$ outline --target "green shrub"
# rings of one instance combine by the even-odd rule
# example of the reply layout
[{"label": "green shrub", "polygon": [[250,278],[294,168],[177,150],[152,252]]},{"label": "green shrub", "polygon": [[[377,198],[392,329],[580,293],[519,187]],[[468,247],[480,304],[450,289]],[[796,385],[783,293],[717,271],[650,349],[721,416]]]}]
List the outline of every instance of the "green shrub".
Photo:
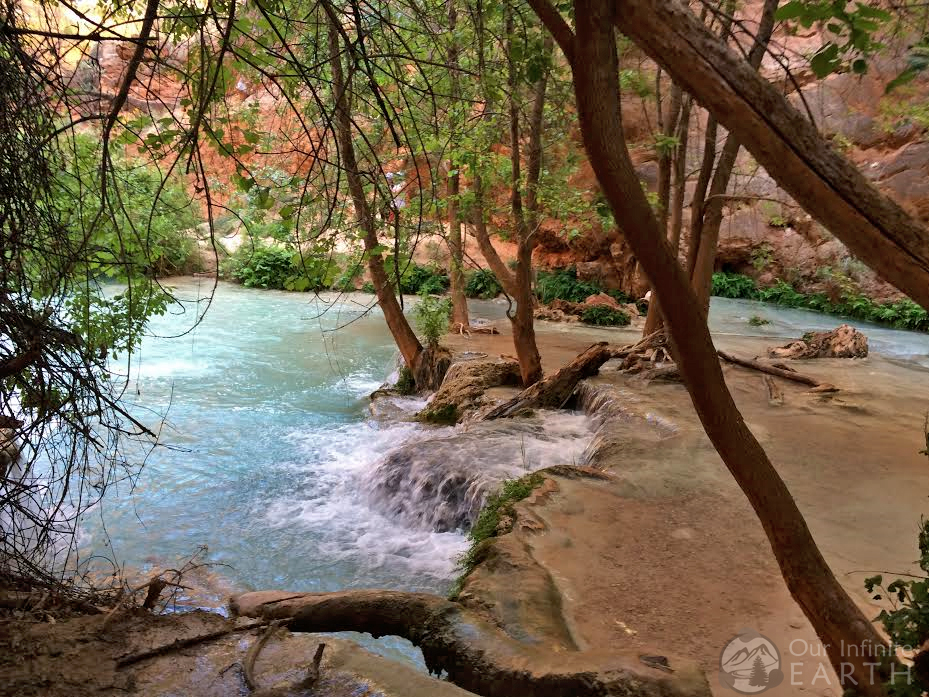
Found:
[{"label": "green shrub", "polygon": [[479,269],[469,274],[466,282],[465,291],[466,296],[470,298],[491,299],[502,293],[502,287],[493,272],[488,269]]},{"label": "green shrub", "polygon": [[[442,294],[449,288],[449,276],[435,268],[406,262],[404,260],[401,264],[401,275],[399,285],[399,289],[403,294],[420,295],[424,293],[429,294]],[[388,258],[386,264],[392,281],[394,277],[392,258]]]},{"label": "green shrub", "polygon": [[753,316],[749,318],[748,323],[752,326],[761,326],[765,325],[770,324],[769,320],[757,315],[753,315]]},{"label": "green shrub", "polygon": [[500,490],[488,497],[468,535],[470,543],[469,549],[458,559],[458,565],[462,572],[450,594],[452,600],[458,595],[466,578],[480,562],[485,541],[497,535],[502,516],[515,516],[514,504],[528,497],[532,491],[542,483],[545,477],[540,473],[533,473],[517,479],[503,481]]},{"label": "green shrub", "polygon": [[361,292],[374,295],[376,293],[376,289],[372,282],[368,281],[363,284],[361,288]]},{"label": "green shrub", "polygon": [[159,277],[193,270],[189,264],[196,247],[190,231],[203,221],[198,204],[189,196],[184,178],[175,172],[166,177],[151,163],[114,154],[108,176],[110,203],[102,205],[100,180],[101,144],[97,138],[84,134],[78,134],[64,145],[52,189],[56,214],[64,228],[76,230],[79,235],[90,234],[90,239],[85,243],[89,252],[85,262],[92,273],[122,281],[134,276]]},{"label": "green shrub", "polygon": [[583,312],[581,318],[583,323],[600,326],[627,326],[630,322],[630,318],[624,311],[615,309],[604,305],[596,305],[586,308]]},{"label": "green shrub", "polygon": [[726,272],[715,272],[712,277],[712,281],[711,294],[714,296],[737,299],[757,299],[757,288],[754,280],[744,275]]},{"label": "green shrub", "polygon": [[548,304],[557,299],[573,302],[583,302],[587,297],[601,293],[603,289],[597,284],[579,281],[574,266],[562,270],[547,272],[543,271],[538,273],[536,287],[538,296],[542,303]]},{"label": "green shrub", "polygon": [[222,274],[250,288],[289,290],[301,292],[310,290],[317,291],[331,287],[334,276],[338,273],[338,269],[328,256],[304,254],[283,247],[260,244],[242,244],[223,264]]},{"label": "green shrub", "polygon": [[332,289],[341,292],[351,292],[355,290],[356,280],[362,273],[362,266],[356,261],[349,261],[345,270],[337,277],[332,286]]},{"label": "green shrub", "polygon": [[440,338],[447,332],[452,304],[450,298],[439,298],[429,295],[423,295],[412,311],[416,325],[428,345],[433,347],[438,345]]},{"label": "green shrub", "polygon": [[896,328],[920,331],[929,331],[929,313],[910,299],[904,299],[890,303],[879,304],[859,292],[853,284],[845,283],[842,287],[839,300],[834,302],[824,293],[805,294],[797,291],[789,282],[779,279],[770,287],[759,289],[751,278],[736,273],[718,272],[713,275],[712,295],[722,297],[758,300],[792,308],[807,309],[877,323],[886,324]]}]

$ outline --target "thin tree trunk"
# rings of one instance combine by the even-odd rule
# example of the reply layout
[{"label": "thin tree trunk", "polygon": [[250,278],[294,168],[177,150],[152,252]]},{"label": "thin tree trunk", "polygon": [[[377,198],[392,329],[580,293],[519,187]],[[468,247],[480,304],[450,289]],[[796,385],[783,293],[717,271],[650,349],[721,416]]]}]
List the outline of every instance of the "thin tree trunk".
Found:
[{"label": "thin tree trunk", "polygon": [[[727,137],[709,188],[709,194],[701,203],[701,212],[700,235],[691,279],[691,283],[705,312],[708,312],[712,282],[719,236],[723,215],[724,196],[728,188],[741,145],[736,137],[730,133]],[[779,0],[766,0],[763,9],[754,43],[748,57],[748,64],[757,71],[761,64],[773,31],[775,14]]]},{"label": "thin tree trunk", "polygon": [[[538,223],[537,193],[541,167],[541,137],[547,76],[546,70],[535,86],[530,123],[529,146],[527,166],[526,207],[523,206],[517,72],[511,46],[508,38],[506,47],[508,71],[511,165],[511,208],[518,235],[517,263],[515,273],[515,289],[516,311],[510,316],[513,332],[513,338],[524,387],[528,387],[542,378],[543,372],[534,332],[534,299],[532,291],[532,253],[535,246],[535,234]],[[505,19],[506,37],[512,37],[514,29],[512,8],[507,4]]]},{"label": "thin tree trunk", "polygon": [[[485,186],[480,166],[478,166],[473,179],[472,189],[474,196],[474,234],[482,255],[506,294],[511,297],[516,297],[516,283],[515,278],[501,258],[492,244],[487,226],[487,219],[485,201]],[[478,0],[475,15],[479,76],[482,82],[486,79],[485,52],[483,18],[483,3]],[[492,92],[486,90],[481,120],[490,121],[492,109]]]},{"label": "thin tree trunk", "polygon": [[[571,30],[547,14],[549,26],[557,35],[572,63],[577,105],[584,144],[594,170],[617,219],[627,221],[626,230],[630,244],[660,294],[675,299],[664,308],[666,324],[677,354],[680,371],[706,433],[754,508],[765,531],[790,592],[812,623],[845,685],[868,695],[883,695],[882,684],[872,684],[867,658],[853,655],[842,656],[841,645],[863,646],[884,644],[879,634],[843,589],[822,556],[791,494],[740,414],[725,383],[701,307],[657,223],[639,183],[624,141],[615,134],[623,132],[617,78],[618,64],[612,19],[618,6],[610,0],[575,0],[576,37],[568,38]],[[849,664],[852,676],[842,667]]]},{"label": "thin tree trunk", "polygon": [[[452,306],[452,325],[466,328],[470,325],[465,289],[462,226],[459,214],[458,198],[460,191],[460,179],[457,162],[451,162],[455,171],[449,174],[447,181],[447,206],[449,226],[448,244],[450,253],[450,266],[449,271]],[[452,35],[448,55],[448,66],[451,78],[451,96],[453,107],[457,108],[461,97],[458,70],[458,48],[457,41]],[[453,36],[457,26],[457,9],[456,0],[449,0],[448,17],[449,31]],[[453,117],[453,142],[457,142],[457,117]]]},{"label": "thin tree trunk", "polygon": [[353,144],[349,101],[350,97],[341,62],[340,38],[338,17],[331,5],[326,1],[324,8],[328,18],[328,37],[335,104],[335,131],[342,168],[345,173],[353,206],[356,223],[362,231],[364,244],[368,259],[368,267],[379,303],[390,331],[409,369],[416,375],[423,348],[405,317],[386,273],[382,255],[378,250],[379,246],[376,223],[373,210],[365,194]]},{"label": "thin tree trunk", "polygon": [[[684,95],[679,86],[675,84],[672,89],[672,101],[664,131],[664,136],[674,136],[678,143],[672,148],[663,148],[662,157],[666,162],[659,161],[659,227],[666,232],[676,255],[679,246],[682,224],[684,190],[686,185],[686,155],[692,100],[689,95]],[[653,290],[643,331],[643,336],[647,336],[660,329],[663,324],[660,299]],[[666,171],[662,176],[662,166]]]}]

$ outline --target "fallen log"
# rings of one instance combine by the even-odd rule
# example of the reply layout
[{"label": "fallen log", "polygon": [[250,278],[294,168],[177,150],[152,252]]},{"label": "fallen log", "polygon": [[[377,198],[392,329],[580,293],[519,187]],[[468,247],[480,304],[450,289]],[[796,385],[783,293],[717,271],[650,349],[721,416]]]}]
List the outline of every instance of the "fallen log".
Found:
[{"label": "fallen log", "polygon": [[608,347],[608,342],[600,342],[589,347],[569,364],[553,374],[532,385],[513,398],[499,405],[479,418],[484,421],[513,416],[525,410],[543,408],[562,408],[573,394],[578,382],[597,373],[600,367],[613,357],[613,353]]},{"label": "fallen log", "polygon": [[613,647],[599,650],[552,652],[531,644],[524,644],[506,634],[497,624],[463,605],[435,595],[384,590],[356,590],[330,593],[309,593],[297,595],[274,591],[246,593],[233,598],[230,604],[236,614],[270,621],[283,619],[291,631],[302,632],[356,631],[369,633],[376,637],[390,635],[404,637],[422,649],[427,668],[436,674],[446,671],[450,680],[460,687],[486,697],[582,697],[597,695],[621,695],[649,697],[710,697],[709,685],[696,664],[673,658],[661,669],[642,661],[636,654],[619,652]]},{"label": "fallen log", "polygon": [[792,370],[787,370],[771,365],[763,364],[756,360],[741,358],[718,350],[717,353],[719,357],[726,361],[742,367],[748,368],[796,382],[812,387],[821,392],[839,391],[836,387],[828,383],[822,382],[817,379]]}]

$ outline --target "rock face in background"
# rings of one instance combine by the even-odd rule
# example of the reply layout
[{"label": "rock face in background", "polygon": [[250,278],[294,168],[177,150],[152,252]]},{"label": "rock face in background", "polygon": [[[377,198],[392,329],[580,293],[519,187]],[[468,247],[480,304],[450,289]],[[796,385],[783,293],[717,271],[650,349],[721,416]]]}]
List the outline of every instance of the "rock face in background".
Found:
[{"label": "rock face in background", "polygon": [[[822,132],[879,188],[919,219],[929,223],[929,146],[924,133],[929,124],[929,114],[922,106],[929,91],[929,77],[923,76],[887,97],[883,92],[904,64],[900,57],[872,59],[866,76],[841,73],[819,81],[810,74],[806,57],[820,46],[823,39],[816,30],[788,34],[780,29],[775,37],[782,50],[766,58],[761,71],[788,94],[798,108],[809,113]],[[809,219],[743,149],[729,190],[736,198],[727,206],[721,232],[717,269],[748,274],[764,285],[781,278],[803,292],[823,292],[836,299],[850,280],[861,292],[878,301],[896,300],[902,296],[857,260],[820,224]],[[566,196],[580,198],[582,204],[561,218],[550,217],[540,220],[534,259],[539,268],[576,267],[578,279],[639,296],[648,288],[617,229],[597,215],[603,202],[576,130],[560,140],[546,143],[545,160],[557,169],[564,162],[576,162],[565,175]],[[656,122],[652,95],[641,98],[631,91],[623,100],[624,131],[635,166],[644,185],[653,193],[657,186],[657,166],[653,133]],[[133,46],[104,41],[95,58],[78,67],[75,82],[90,92],[99,92],[104,105],[117,88]],[[299,140],[307,138],[296,124],[280,113],[278,98],[261,86],[237,78],[226,99],[233,109],[257,109],[259,122]],[[155,74],[147,63],[140,74],[147,90],[132,88],[129,105],[166,114],[166,106],[179,113],[180,90],[170,75]],[[422,234],[414,256],[419,263],[448,264],[448,249],[441,235]],[[698,170],[704,136],[706,114],[695,108],[689,140],[688,171]],[[492,228],[512,233],[506,186],[493,190]],[[218,180],[231,175],[234,164],[205,149],[205,165]],[[249,155],[251,164],[304,171],[308,163]],[[485,265],[465,220],[465,254],[472,265]],[[516,247],[501,236],[494,242],[505,263],[515,259]],[[651,64],[632,50],[629,68],[650,74]],[[739,12],[752,24],[761,4],[751,0]],[[183,45],[170,48],[172,60],[184,61],[188,49]],[[783,64],[787,63],[796,82],[785,82]],[[686,249],[689,209],[685,209],[685,228],[682,249]],[[499,155],[509,153],[503,144],[493,147]],[[413,164],[397,161],[396,167],[409,169]],[[214,191],[214,199],[225,204],[224,196]],[[214,264],[208,261],[202,265],[208,273]],[[440,223],[433,223],[433,232],[439,231]],[[719,144],[726,135],[720,128]]]},{"label": "rock face in background", "polygon": [[802,359],[825,358],[863,358],[868,356],[868,341],[866,336],[846,323],[829,332],[812,332],[806,335],[800,340],[781,347],[768,349],[768,356],[774,358]]}]

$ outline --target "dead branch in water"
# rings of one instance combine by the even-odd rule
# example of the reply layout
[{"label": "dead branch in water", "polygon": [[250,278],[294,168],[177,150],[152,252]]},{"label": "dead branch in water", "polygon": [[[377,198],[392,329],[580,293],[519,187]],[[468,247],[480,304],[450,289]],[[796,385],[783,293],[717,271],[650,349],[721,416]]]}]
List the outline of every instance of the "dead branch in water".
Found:
[{"label": "dead branch in water", "polygon": [[513,416],[525,410],[541,408],[561,408],[566,404],[573,394],[578,382],[597,373],[600,367],[614,355],[606,342],[600,342],[589,347],[569,364],[558,371],[527,388],[515,397],[499,405],[483,416],[480,420],[490,420]]},{"label": "dead branch in water", "polygon": [[770,365],[764,364],[756,360],[741,358],[718,350],[717,353],[720,358],[730,363],[803,384],[812,387],[821,392],[838,391],[836,387],[828,383],[823,382],[813,377],[805,375],[794,370],[788,370]]},{"label": "dead branch in water", "polygon": [[231,607],[238,615],[273,620],[284,620],[291,631],[304,632],[361,631],[377,637],[387,635],[404,637],[421,648],[428,670],[437,674],[446,671],[450,680],[460,687],[487,697],[515,697],[521,695],[540,697],[582,697],[607,694],[638,694],[668,697],[709,697],[709,688],[704,676],[694,664],[673,660],[673,674],[642,663],[635,652],[623,653],[612,648],[602,650],[554,652],[515,640],[491,619],[463,605],[435,595],[382,590],[356,590],[330,593],[307,593],[299,596],[273,591],[246,593],[232,599]]}]

